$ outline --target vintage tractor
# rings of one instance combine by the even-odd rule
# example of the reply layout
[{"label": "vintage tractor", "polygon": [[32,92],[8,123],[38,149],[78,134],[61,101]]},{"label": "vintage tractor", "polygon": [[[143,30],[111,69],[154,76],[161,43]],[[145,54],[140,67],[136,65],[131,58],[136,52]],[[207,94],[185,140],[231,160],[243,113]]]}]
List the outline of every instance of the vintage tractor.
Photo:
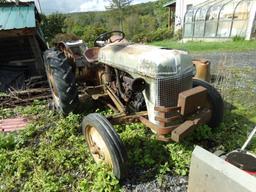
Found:
[{"label": "vintage tractor", "polygon": [[[201,74],[196,74],[196,71],[203,73],[200,67],[204,68],[205,63],[193,62],[187,52],[148,45],[130,43],[125,40],[125,34],[120,31],[112,31],[101,35],[94,41],[95,47],[91,48],[87,48],[81,41],[77,42],[61,42],[53,48],[45,52],[44,59],[48,78],[53,98],[53,102],[56,109],[64,114],[75,111],[80,105],[81,99],[85,95],[88,100],[99,101],[103,102],[115,112],[112,116],[105,117],[97,113],[92,113],[84,117],[82,124],[83,133],[87,141],[90,151],[96,162],[104,162],[110,165],[116,177],[120,178],[124,177],[125,173],[127,158],[125,147],[120,138],[111,125],[117,123],[135,121],[139,121],[149,128],[157,135],[157,139],[164,141],[179,141],[199,124],[207,124],[211,127],[217,127],[222,120],[223,116],[223,101],[217,90],[205,81],[196,79]],[[205,78],[208,73],[204,71]]]}]

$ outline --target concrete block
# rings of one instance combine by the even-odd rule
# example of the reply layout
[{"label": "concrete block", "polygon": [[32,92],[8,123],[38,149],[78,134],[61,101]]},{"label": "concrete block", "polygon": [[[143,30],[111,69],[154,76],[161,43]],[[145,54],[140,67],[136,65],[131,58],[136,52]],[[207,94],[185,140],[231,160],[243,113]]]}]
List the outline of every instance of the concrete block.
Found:
[{"label": "concrete block", "polygon": [[194,150],[192,154],[192,160],[190,168],[189,181],[188,188],[188,192],[256,192],[256,178],[241,170],[222,159],[211,153],[198,146]]}]

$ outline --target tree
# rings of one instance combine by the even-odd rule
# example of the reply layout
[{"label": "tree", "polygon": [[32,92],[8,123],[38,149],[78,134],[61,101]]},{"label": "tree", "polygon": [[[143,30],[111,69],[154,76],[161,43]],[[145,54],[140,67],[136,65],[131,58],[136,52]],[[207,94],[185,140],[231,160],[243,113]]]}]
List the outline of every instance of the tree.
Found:
[{"label": "tree", "polygon": [[42,15],[41,14],[42,20],[42,24],[41,26],[47,41],[49,42],[54,38],[56,34],[63,33],[66,26],[65,27],[65,22],[66,16],[62,15],[64,14],[55,13],[48,16]]},{"label": "tree", "polygon": [[105,8],[111,10],[116,11],[116,12],[118,16],[117,16],[119,21],[120,29],[121,30],[123,31],[123,27],[124,13],[124,8],[128,6],[132,3],[133,0],[105,0],[109,2],[109,5]]},{"label": "tree", "polygon": [[59,34],[55,35],[55,36],[51,41],[51,45],[53,45],[59,42],[64,41],[64,42],[67,41],[75,41],[80,39],[79,37],[73,34],[66,33],[63,33]]},{"label": "tree", "polygon": [[6,3],[8,1],[6,0],[0,0],[0,3]]}]

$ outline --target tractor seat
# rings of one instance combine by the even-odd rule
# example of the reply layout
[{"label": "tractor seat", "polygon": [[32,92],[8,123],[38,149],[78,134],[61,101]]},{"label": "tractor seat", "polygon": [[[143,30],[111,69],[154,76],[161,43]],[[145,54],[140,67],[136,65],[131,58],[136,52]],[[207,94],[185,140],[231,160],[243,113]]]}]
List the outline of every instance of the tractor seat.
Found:
[{"label": "tractor seat", "polygon": [[95,47],[87,49],[84,53],[84,55],[88,62],[91,63],[98,61],[98,57],[99,49],[101,48],[97,47]]}]

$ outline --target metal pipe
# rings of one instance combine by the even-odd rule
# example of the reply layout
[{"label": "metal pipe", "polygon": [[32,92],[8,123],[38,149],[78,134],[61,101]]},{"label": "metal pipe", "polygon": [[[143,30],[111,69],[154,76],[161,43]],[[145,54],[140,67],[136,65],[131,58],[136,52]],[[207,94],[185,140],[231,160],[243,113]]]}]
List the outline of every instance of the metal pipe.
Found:
[{"label": "metal pipe", "polygon": [[112,75],[111,68],[107,65],[105,65],[105,73],[106,77],[105,75],[106,79],[106,80],[108,83],[112,81]]},{"label": "metal pipe", "polygon": [[127,83],[129,87],[129,89],[137,93],[138,92],[142,92],[146,87],[146,83],[144,79],[142,78],[138,78],[134,79],[126,76],[124,76],[122,77],[123,81]]},{"label": "metal pipe", "polygon": [[256,125],[255,127],[251,133],[250,134],[248,138],[244,144],[241,149],[242,151],[245,150],[245,149],[248,145],[255,134],[256,132]]}]

